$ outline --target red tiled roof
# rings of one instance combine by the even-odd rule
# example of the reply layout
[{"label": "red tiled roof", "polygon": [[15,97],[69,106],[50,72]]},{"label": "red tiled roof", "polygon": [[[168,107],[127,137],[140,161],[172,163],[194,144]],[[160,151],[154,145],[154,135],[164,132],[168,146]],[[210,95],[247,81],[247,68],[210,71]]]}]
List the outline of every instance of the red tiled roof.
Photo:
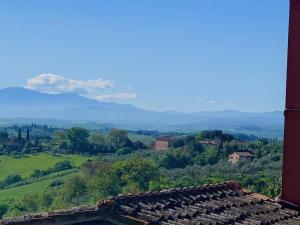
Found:
[{"label": "red tiled roof", "polygon": [[173,139],[171,137],[165,136],[164,137],[160,137],[156,138],[156,141],[170,141]]},{"label": "red tiled roof", "polygon": [[[186,188],[181,188],[135,195],[118,196],[105,199],[98,202],[95,210],[73,212],[79,219],[79,215],[88,218],[86,214],[90,213],[90,220],[95,221],[106,221],[106,224],[121,224],[120,221],[124,224],[182,225],[184,224],[207,225],[212,225],[233,224],[238,225],[245,224],[254,224],[268,225],[275,224],[279,225],[288,224],[300,224],[299,211],[287,208],[279,204],[265,196],[249,192],[241,188],[239,184],[235,182],[230,182],[222,184],[209,185]],[[56,222],[62,220],[71,214],[70,213],[47,213],[39,217],[25,217],[26,223],[21,220],[17,223],[12,220],[3,221],[2,224],[80,224],[75,220],[71,220],[67,223],[49,223],[50,219],[56,218]]]}]

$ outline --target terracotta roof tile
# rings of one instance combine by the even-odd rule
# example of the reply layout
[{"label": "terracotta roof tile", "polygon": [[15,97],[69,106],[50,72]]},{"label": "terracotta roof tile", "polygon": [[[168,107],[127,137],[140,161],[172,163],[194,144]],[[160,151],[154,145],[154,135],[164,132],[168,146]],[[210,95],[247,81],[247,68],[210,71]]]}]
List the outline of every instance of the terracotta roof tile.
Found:
[{"label": "terracotta roof tile", "polygon": [[[249,192],[242,189],[238,183],[230,182],[229,183],[205,186],[193,187],[189,188],[175,189],[159,192],[146,193],[142,195],[119,196],[111,198],[112,202],[110,209],[116,213],[126,215],[146,221],[152,224],[160,224],[164,225],[171,224],[175,225],[178,224],[211,224],[215,225],[220,224],[290,224],[286,221],[295,221],[299,220],[299,212],[294,210],[289,210],[271,200],[265,196]],[[106,206],[106,200],[97,203],[99,208]]]},{"label": "terracotta roof tile", "polygon": [[[114,218],[125,219],[128,221],[135,221],[135,224],[178,225],[188,224],[195,225],[214,225],[233,224],[237,225],[244,224],[254,225],[289,224],[300,224],[299,211],[286,208],[265,196],[249,192],[241,188],[239,184],[235,182],[230,182],[221,184],[199,186],[187,188],[180,188],[155,192],[148,192],[143,194],[131,195],[121,195],[109,198],[99,201],[94,209],[60,211],[22,218],[28,221],[40,221],[34,224],[46,224],[50,218],[63,218],[73,212],[76,215],[84,215],[86,211],[91,217],[100,218]],[[18,223],[14,223],[10,220],[3,221],[2,224],[25,224],[19,218]],[[68,224],[76,224],[76,221],[72,221]],[[110,224],[117,224],[110,221]],[[30,225],[35,223],[26,223]]]}]

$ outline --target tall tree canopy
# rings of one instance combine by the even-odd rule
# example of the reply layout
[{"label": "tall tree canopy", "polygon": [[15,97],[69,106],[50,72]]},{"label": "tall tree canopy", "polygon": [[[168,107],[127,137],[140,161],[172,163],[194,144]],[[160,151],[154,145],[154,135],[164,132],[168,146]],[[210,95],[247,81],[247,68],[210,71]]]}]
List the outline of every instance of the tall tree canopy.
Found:
[{"label": "tall tree canopy", "polygon": [[86,129],[78,127],[74,127],[74,128],[69,129],[67,135],[70,142],[70,149],[76,152],[86,152],[86,148],[90,147],[89,146],[89,140],[88,142],[89,133]]},{"label": "tall tree canopy", "polygon": [[123,130],[119,129],[112,129],[109,133],[113,146],[117,149],[121,148],[126,146],[127,142],[130,142],[127,132]]}]

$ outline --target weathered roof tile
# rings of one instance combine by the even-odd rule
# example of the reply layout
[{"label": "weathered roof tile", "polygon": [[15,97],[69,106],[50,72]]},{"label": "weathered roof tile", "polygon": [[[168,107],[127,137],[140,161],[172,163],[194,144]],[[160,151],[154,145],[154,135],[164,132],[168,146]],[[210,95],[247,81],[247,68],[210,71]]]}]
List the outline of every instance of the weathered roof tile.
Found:
[{"label": "weathered roof tile", "polygon": [[[185,224],[198,225],[223,225],[230,224],[239,225],[246,224],[250,225],[293,224],[300,224],[299,211],[287,208],[262,195],[252,193],[241,188],[239,184],[235,182],[229,182],[222,184],[199,186],[188,188],[179,188],[157,192],[150,192],[135,195],[131,194],[126,196],[120,195],[101,200],[97,204],[96,208],[83,208],[61,211],[52,212],[38,215],[33,215],[12,220],[4,220],[1,224],[50,224],[46,221],[54,218],[58,221],[71,214],[77,215],[84,215],[86,220],[88,218],[85,214],[89,212],[92,218],[105,220],[108,216],[124,218],[135,221],[135,224],[170,225],[181,225]],[[33,223],[21,223],[25,221],[29,221]],[[76,220],[69,224],[77,224]],[[115,224],[110,221],[110,224]]]}]

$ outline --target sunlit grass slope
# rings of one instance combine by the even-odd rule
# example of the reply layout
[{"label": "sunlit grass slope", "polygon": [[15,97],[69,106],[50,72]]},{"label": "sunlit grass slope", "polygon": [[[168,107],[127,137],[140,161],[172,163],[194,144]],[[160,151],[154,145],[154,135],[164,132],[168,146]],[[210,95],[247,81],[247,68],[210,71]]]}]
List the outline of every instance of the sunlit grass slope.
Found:
[{"label": "sunlit grass slope", "polygon": [[54,166],[58,162],[64,161],[66,160],[70,161],[73,165],[78,167],[82,165],[89,157],[74,155],[64,155],[60,154],[56,155],[52,155],[47,153],[43,153],[39,154],[34,154],[26,155],[18,157],[10,156],[0,156],[0,180],[4,179],[9,175],[19,175],[23,178],[28,178],[32,174],[35,169],[47,169]]}]

